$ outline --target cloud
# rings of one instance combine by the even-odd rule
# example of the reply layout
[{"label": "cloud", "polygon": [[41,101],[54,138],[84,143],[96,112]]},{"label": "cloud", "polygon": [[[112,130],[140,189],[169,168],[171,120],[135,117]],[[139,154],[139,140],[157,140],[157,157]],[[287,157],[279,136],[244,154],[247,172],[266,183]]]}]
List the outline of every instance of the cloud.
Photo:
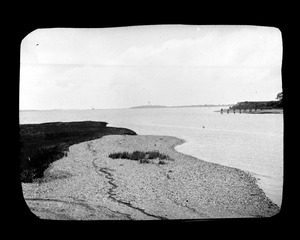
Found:
[{"label": "cloud", "polygon": [[[273,99],[276,93],[280,91],[281,85],[280,67],[282,56],[282,44],[279,30],[272,28],[248,27],[224,27],[208,28],[204,31],[199,27],[199,34],[177,34],[176,29],[170,35],[159,40],[160,31],[153,28],[153,35],[149,34],[145,37],[131,33],[130,37],[123,31],[126,37],[126,44],[122,44],[122,39],[100,38],[101,33],[97,38],[93,38],[94,33],[80,38],[79,32],[73,31],[69,39],[68,31],[61,36],[59,31],[51,35],[51,42],[45,31],[35,33],[23,42],[22,49],[24,63],[21,68],[21,88],[20,95],[23,108],[56,108],[57,103],[59,108],[86,108],[127,107],[144,104],[149,101],[153,104],[175,105],[215,103],[229,103],[244,100],[263,100],[267,97]],[[167,35],[169,28],[163,28]],[[40,42],[39,48],[34,44]]]},{"label": "cloud", "polygon": [[278,66],[281,64],[282,52],[282,44],[279,30],[271,28],[237,28],[236,30],[221,34],[217,31],[213,31],[208,33],[202,37],[193,39],[171,39],[163,43],[159,46],[155,47],[150,44],[137,47],[131,47],[121,54],[118,58],[114,60],[114,64],[135,65],[149,65],[172,66],[190,66],[209,67],[213,66],[236,67],[267,67]]}]

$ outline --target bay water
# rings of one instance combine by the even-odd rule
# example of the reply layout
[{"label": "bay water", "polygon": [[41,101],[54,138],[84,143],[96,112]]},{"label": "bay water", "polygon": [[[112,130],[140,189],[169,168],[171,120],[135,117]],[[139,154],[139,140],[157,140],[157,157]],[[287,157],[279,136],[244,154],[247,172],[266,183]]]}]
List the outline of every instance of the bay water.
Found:
[{"label": "bay water", "polygon": [[167,108],[133,109],[71,110],[21,111],[19,116],[20,124],[52,122],[60,121],[64,122],[69,121],[101,121],[108,122],[108,126],[128,128],[140,135],[165,135],[174,136],[185,140],[185,143],[176,147],[177,151],[193,156],[202,160],[241,169],[251,174],[258,180],[258,184],[270,199],[279,206],[281,206],[283,185],[283,114],[238,114],[240,113],[221,114],[215,111],[220,109],[220,107],[190,107],[188,108]]}]

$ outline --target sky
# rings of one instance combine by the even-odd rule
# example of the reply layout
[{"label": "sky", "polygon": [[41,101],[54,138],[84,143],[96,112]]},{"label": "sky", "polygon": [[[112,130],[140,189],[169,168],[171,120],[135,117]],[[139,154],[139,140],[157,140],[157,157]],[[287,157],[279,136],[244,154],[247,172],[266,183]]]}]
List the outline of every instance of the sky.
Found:
[{"label": "sky", "polygon": [[58,28],[38,29],[30,33],[22,40],[20,48],[21,53],[20,66],[20,110],[75,109],[97,109],[124,108],[141,105],[167,105],[232,104],[242,101],[261,101],[275,100],[277,94],[282,91],[281,73],[282,57],[282,39],[280,30],[272,27],[249,26],[203,25],[148,25],[144,26],[118,27],[114,28]]}]

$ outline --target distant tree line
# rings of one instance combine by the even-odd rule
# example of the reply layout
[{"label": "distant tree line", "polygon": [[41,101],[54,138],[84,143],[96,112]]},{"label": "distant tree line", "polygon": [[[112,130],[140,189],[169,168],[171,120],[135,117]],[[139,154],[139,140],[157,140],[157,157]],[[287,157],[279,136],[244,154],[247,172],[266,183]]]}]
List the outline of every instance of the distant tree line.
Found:
[{"label": "distant tree line", "polygon": [[283,92],[279,92],[276,97],[277,101],[251,101],[239,102],[230,108],[231,109],[235,110],[236,109],[243,109],[241,110],[248,109],[270,109],[279,108],[283,108]]}]

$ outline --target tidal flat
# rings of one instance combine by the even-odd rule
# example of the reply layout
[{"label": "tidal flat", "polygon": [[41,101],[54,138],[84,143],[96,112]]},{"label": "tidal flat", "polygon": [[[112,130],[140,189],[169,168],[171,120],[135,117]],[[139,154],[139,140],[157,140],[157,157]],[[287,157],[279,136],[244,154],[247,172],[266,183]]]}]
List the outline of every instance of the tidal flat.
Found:
[{"label": "tidal flat", "polygon": [[[108,135],[100,138],[71,145],[67,155],[51,164],[44,173],[44,177],[39,181],[31,183],[22,183],[24,198],[31,212],[38,217],[44,219],[69,220],[144,220],[232,218],[270,217],[279,213],[280,208],[270,200],[258,186],[255,178],[248,173],[238,169],[207,162],[175,151],[174,147],[185,142],[181,139],[169,136],[139,135]],[[125,151],[157,151],[171,158],[164,164],[159,164],[154,161],[147,163],[126,159],[110,158],[110,154]]]}]

